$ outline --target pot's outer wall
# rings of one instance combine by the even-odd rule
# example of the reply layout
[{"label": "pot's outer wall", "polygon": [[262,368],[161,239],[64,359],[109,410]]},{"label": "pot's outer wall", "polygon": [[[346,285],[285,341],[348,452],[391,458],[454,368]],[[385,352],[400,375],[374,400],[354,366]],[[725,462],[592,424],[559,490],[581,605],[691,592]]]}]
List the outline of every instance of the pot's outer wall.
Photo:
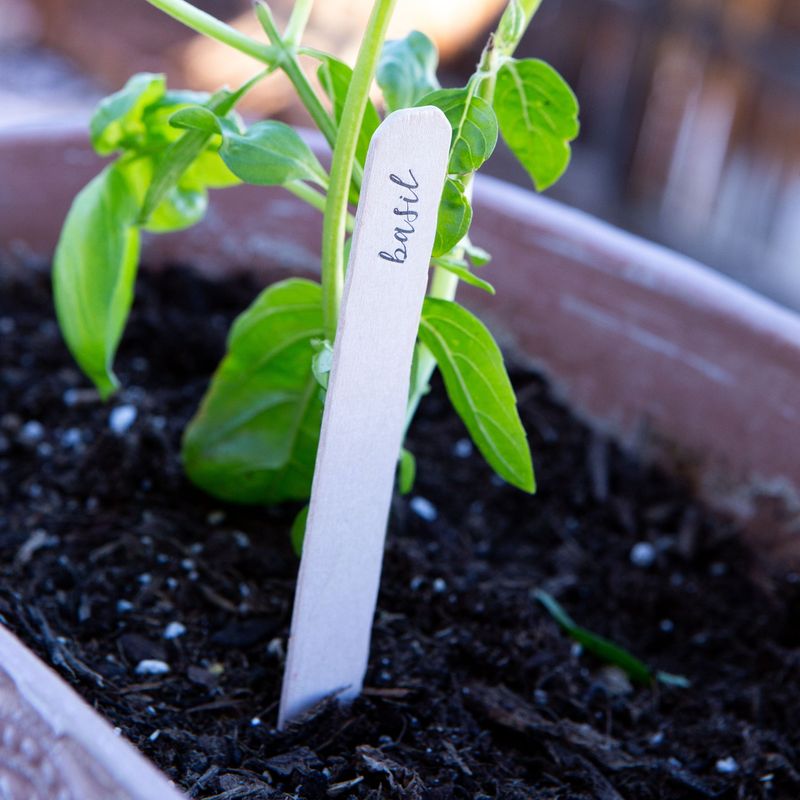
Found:
[{"label": "pot's outer wall", "polygon": [[732,514],[744,525],[754,549],[776,568],[800,565],[799,501],[800,465],[796,450],[800,436],[800,317],[694,261],[526,191],[489,179],[476,184],[475,241],[495,256],[486,274],[497,290],[496,298],[470,289],[469,298],[496,331],[508,334],[516,352],[529,355],[555,379],[570,402],[595,422],[637,450],[687,474],[710,505]]},{"label": "pot's outer wall", "polygon": [[110,726],[75,694],[73,690],[0,625],[0,783],[3,798],[10,800],[164,800],[181,800],[182,797],[153,766],[130,745],[114,733]]},{"label": "pot's outer wall", "polygon": [[[794,457],[800,418],[800,318],[694,262],[531,193],[487,178],[476,181],[474,242],[493,252],[494,260],[484,273],[498,289],[496,298],[468,288],[462,294],[517,353],[536,362],[556,381],[569,401],[598,424],[627,443],[688,470],[703,497],[745,523],[757,550],[776,566],[800,563],[800,535],[794,533],[799,508],[800,460]],[[279,264],[291,272],[317,273],[321,215],[280,189],[241,187],[214,193],[206,222],[186,232],[149,239],[145,256],[148,263],[187,262],[214,276],[239,268],[265,271]],[[13,252],[52,253],[64,215],[75,192],[99,169],[81,127],[53,133],[24,131],[0,136],[0,244]],[[323,152],[322,140],[310,133],[309,142]]]}]

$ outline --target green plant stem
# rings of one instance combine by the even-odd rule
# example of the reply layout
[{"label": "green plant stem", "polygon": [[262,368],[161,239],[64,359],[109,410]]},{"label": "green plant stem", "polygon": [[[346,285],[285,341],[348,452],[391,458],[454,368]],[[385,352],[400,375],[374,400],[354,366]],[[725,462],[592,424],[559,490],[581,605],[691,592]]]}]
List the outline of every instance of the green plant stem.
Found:
[{"label": "green plant stem", "polygon": [[251,38],[209,14],[197,8],[185,0],[146,0],[151,4],[198,33],[209,37],[227,45],[266,64],[271,64],[278,60],[279,54],[275,47],[266,45]]},{"label": "green plant stem", "polygon": [[218,116],[223,116],[230,112],[236,105],[252,88],[269,75],[278,67],[274,64],[268,66],[248,80],[243,83],[238,89],[226,96],[221,96],[218,100],[213,95],[209,106]]},{"label": "green plant stem", "polygon": [[304,71],[295,57],[291,57],[284,63],[282,68],[292,83],[305,107],[331,147],[335,147],[337,136],[337,128],[333,119],[321,103]]},{"label": "green plant stem", "polygon": [[344,250],[349,191],[359,134],[382,45],[397,0],[376,0],[371,13],[358,55],[341,116],[338,138],[333,152],[328,195],[324,218],[322,245],[322,279],[324,323],[327,337],[334,341],[344,280]]},{"label": "green plant stem", "polygon": [[[518,4],[524,15],[524,23],[519,31],[519,35],[514,38],[498,44],[501,48],[500,57],[505,58],[510,57],[516,49],[522,36],[529,26],[532,19],[540,7],[543,0],[518,0]],[[512,7],[510,2],[497,26],[497,31],[502,30],[506,21],[508,16],[512,14]],[[496,77],[496,71],[493,71],[492,80]],[[489,49],[491,49],[492,42],[490,41]]]},{"label": "green plant stem", "polygon": [[279,53],[278,59],[280,66],[290,80],[298,94],[299,98],[326,139],[331,147],[335,145],[337,133],[335,122],[325,109],[299,64],[296,57],[295,49],[287,44],[280,35],[269,7],[264,2],[257,2],[255,8],[256,14],[272,45]]},{"label": "green plant stem", "polygon": [[[497,53],[493,35],[483,52],[475,76],[478,82],[476,93],[491,105],[493,103],[497,73],[502,58],[511,56],[519,42],[522,34],[541,4],[542,0],[520,0],[520,5],[525,15],[525,24],[517,40],[508,43],[503,53]],[[406,422],[406,433],[412,421],[422,397],[428,392],[430,380],[436,368],[436,361],[431,352],[420,342],[417,346],[416,369],[412,379]],[[459,281],[457,276],[438,266],[434,268],[428,293],[429,297],[454,301]],[[470,203],[472,202],[473,175],[469,175],[465,181],[465,190]],[[511,13],[509,5],[503,15]],[[502,17],[498,27],[504,24]],[[455,249],[462,247],[462,242]]]},{"label": "green plant stem", "polygon": [[313,0],[295,0],[290,17],[289,21],[285,30],[283,39],[288,44],[292,46],[298,45],[305,30],[313,5]]},{"label": "green plant stem", "polygon": [[[416,362],[415,371],[412,377],[412,384],[407,409],[404,438],[415,415],[422,397],[428,392],[430,380],[436,368],[436,361],[432,353],[426,346],[419,342],[416,349]],[[428,292],[429,297],[440,299],[454,300],[459,278],[441,267],[435,267]]]},{"label": "green plant stem", "polygon": [[324,212],[326,200],[325,195],[315,189],[302,181],[293,181],[288,183],[284,184],[284,188],[319,211]]},{"label": "green plant stem", "polygon": [[326,60],[330,55],[324,51],[318,49],[307,45],[302,45],[297,48],[298,55],[309,56],[307,57],[313,58],[321,62]]},{"label": "green plant stem", "polygon": [[[255,7],[257,15],[272,45],[280,50],[280,65],[296,90],[301,101],[315,123],[326,139],[331,148],[335,147],[338,133],[336,123],[323,105],[313,88],[297,58],[297,46],[281,37],[269,7],[259,0]],[[363,176],[363,171],[358,163],[352,178],[357,192],[360,188]]]},{"label": "green plant stem", "polygon": [[[295,181],[284,184],[284,188],[319,211],[324,213],[326,205],[326,196],[322,193],[302,181]],[[346,223],[346,230],[349,234],[354,229],[355,219],[353,215],[348,212]]]},{"label": "green plant stem", "polygon": [[[413,375],[408,404],[405,431],[407,432],[414,417],[422,397],[429,391],[430,380],[436,368],[436,361],[430,350],[419,341],[416,351],[416,369]],[[437,265],[434,269],[427,295],[435,299],[454,300],[456,295],[459,281],[457,276]],[[465,194],[471,205],[473,193],[473,173],[465,178]],[[463,242],[454,248],[455,253],[460,251],[463,247]]]},{"label": "green plant stem", "polygon": [[525,14],[526,20],[526,28],[530,23],[531,19],[538,10],[543,0],[520,0],[520,4]]},{"label": "green plant stem", "polygon": [[476,94],[485,100],[491,105],[493,102],[495,92],[497,76],[501,55],[495,45],[495,39],[490,39],[482,54],[479,66],[474,77],[477,81],[477,87]]}]

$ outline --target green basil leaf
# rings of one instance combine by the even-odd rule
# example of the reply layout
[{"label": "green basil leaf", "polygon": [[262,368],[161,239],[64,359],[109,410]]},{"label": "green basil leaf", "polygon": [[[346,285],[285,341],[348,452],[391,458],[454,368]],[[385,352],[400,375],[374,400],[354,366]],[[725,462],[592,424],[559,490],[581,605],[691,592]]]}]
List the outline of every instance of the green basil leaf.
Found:
[{"label": "green basil leaf", "polygon": [[492,258],[491,254],[486,250],[467,241],[465,245],[465,252],[474,267],[480,267],[484,266],[490,262]]},{"label": "green basil leaf", "polygon": [[569,86],[554,69],[542,61],[534,59],[519,60],[509,59],[498,72],[495,94],[494,106],[504,140],[529,174],[537,190],[543,191],[557,181],[568,165],[571,154],[570,142],[579,134],[578,101]]},{"label": "green basil leaf", "polygon": [[213,111],[203,106],[190,106],[179,110],[172,113],[169,119],[169,124],[175,128],[201,132],[210,135],[222,133],[221,121]]},{"label": "green basil leaf", "polygon": [[140,223],[149,226],[152,216],[166,199],[167,194],[175,190],[177,183],[185,172],[205,148],[210,138],[205,132],[192,130],[186,132],[181,138],[169,146],[160,157],[157,165],[152,174],[144,195],[140,215]]},{"label": "green basil leaf", "polygon": [[450,150],[449,173],[455,175],[465,175],[478,170],[492,153],[496,145],[498,134],[498,125],[496,115],[490,104],[467,88],[459,89],[443,89],[424,96],[416,105],[434,105],[444,112],[453,130]]},{"label": "green basil leaf", "polygon": [[228,352],[214,376],[198,411],[186,429],[183,441],[183,459],[188,476],[200,487],[225,501],[271,504],[289,500],[306,500],[310,493],[322,414],[317,382],[312,371],[313,340],[324,336],[320,285],[307,280],[290,279],[268,287],[234,323],[229,337]]},{"label": "green basil leaf", "polygon": [[398,476],[398,482],[399,490],[402,495],[408,495],[412,490],[415,482],[416,474],[416,460],[413,454],[404,448],[402,448],[400,454]]},{"label": "green basil leaf", "polygon": [[312,358],[312,372],[321,389],[326,392],[328,388],[329,378],[333,363],[333,347],[330,341],[324,339],[311,342],[315,352]]},{"label": "green basil leaf", "polygon": [[175,226],[163,228],[159,220],[153,221],[152,217],[163,204],[176,205],[176,193],[194,191],[197,215],[191,222],[191,216],[184,216],[185,223],[179,227],[187,227],[202,218],[207,202],[205,188],[222,188],[237,184],[239,180],[224,163],[218,153],[220,139],[218,135],[224,125],[236,129],[236,120],[220,119],[210,109],[199,106],[189,106],[173,112],[168,119],[173,131],[179,131],[179,138],[168,145],[160,155],[144,197],[140,214],[140,223],[155,231],[175,230]]},{"label": "green basil leaf", "polygon": [[535,492],[533,469],[526,435],[517,411],[514,392],[505,369],[501,352],[488,330],[476,317],[455,302],[425,298],[419,333],[420,340],[432,353],[441,371],[449,398],[483,456],[496,472],[508,482],[527,492]]},{"label": "green basil leaf", "polygon": [[194,90],[180,89],[170,89],[168,88],[162,99],[157,102],[149,111],[149,113],[156,109],[163,108],[172,113],[176,110],[182,107],[193,106],[203,106],[211,102],[218,95],[229,95],[228,90],[221,90],[213,96],[207,92]]},{"label": "green basil leaf", "polygon": [[412,31],[403,39],[388,41],[384,44],[376,72],[376,80],[382,91],[387,110],[391,111],[416,105],[419,99],[430,92],[440,88],[436,73],[438,62],[438,54],[435,44],[424,34],[418,31]]},{"label": "green basil leaf", "polygon": [[282,185],[294,181],[312,181],[326,189],[328,182],[327,174],[309,147],[292,127],[273,119],[253,124],[244,135],[227,128],[223,132],[223,142],[219,152],[224,162],[235,175],[246,182],[259,185]]},{"label": "green basil leaf", "polygon": [[211,149],[203,150],[191,163],[181,178],[181,184],[188,187],[217,189],[230,187],[241,183],[240,179],[232,173],[217,152],[218,148],[211,145]]},{"label": "green basil leaf", "polygon": [[146,127],[146,134],[143,144],[143,148],[152,153],[156,150],[165,148],[180,139],[184,131],[172,124],[172,118],[181,112],[195,108],[204,108],[197,103],[206,101],[212,102],[206,93],[182,92],[167,91],[165,96],[145,110],[143,120]]},{"label": "green basil leaf", "polygon": [[99,104],[90,122],[91,143],[99,155],[108,155],[117,150],[135,148],[141,146],[146,138],[147,126],[144,120],[145,110],[161,99],[166,91],[165,76],[160,74],[143,73],[132,76],[121,90],[103,99]]},{"label": "green basil leaf", "polygon": [[[317,71],[317,76],[323,90],[331,102],[333,112],[337,125],[341,123],[342,114],[347,93],[352,77],[353,71],[348,65],[331,56],[325,56]],[[359,163],[365,164],[369,144],[374,133],[380,123],[380,117],[373,103],[368,100],[359,134],[356,153]]]},{"label": "green basil leaf", "polygon": [[438,212],[437,225],[432,255],[436,257],[444,255],[457,245],[468,232],[472,218],[472,208],[466,196],[463,185],[457,180],[448,178],[445,182]]},{"label": "green basil leaf", "polygon": [[166,192],[159,204],[148,218],[147,223],[143,226],[145,230],[156,233],[165,233],[184,229],[193,225],[200,221],[204,216],[208,206],[208,196],[206,190],[186,187],[179,185],[173,187]]},{"label": "green basil leaf", "polygon": [[466,262],[442,258],[436,260],[436,265],[456,276],[463,282],[474,287],[485,291],[491,295],[495,295],[496,291],[492,284],[485,280],[480,278],[471,272]]},{"label": "green basil leaf", "polygon": [[158,205],[145,218],[142,207],[153,195],[154,182],[159,173],[163,160],[157,161],[155,156],[148,157],[131,154],[127,154],[118,160],[117,165],[124,172],[130,188],[140,203],[140,210],[136,223],[145,230],[156,233],[162,233],[185,229],[197,223],[205,214],[208,204],[208,196],[204,187],[185,182],[183,178],[178,178],[177,184],[170,182],[159,195]]},{"label": "green basil leaf", "polygon": [[309,513],[309,506],[305,505],[297,514],[293,522],[290,533],[290,541],[294,552],[299,559],[302,555],[302,551],[308,515]]},{"label": "green basil leaf", "polygon": [[111,366],[131,307],[141,238],[135,224],[139,207],[138,199],[121,166],[113,165],[106,168],[77,195],[65,221],[55,254],[52,279],[56,311],[60,327],[70,351],[84,372],[94,382],[103,400],[111,395],[119,385]]}]

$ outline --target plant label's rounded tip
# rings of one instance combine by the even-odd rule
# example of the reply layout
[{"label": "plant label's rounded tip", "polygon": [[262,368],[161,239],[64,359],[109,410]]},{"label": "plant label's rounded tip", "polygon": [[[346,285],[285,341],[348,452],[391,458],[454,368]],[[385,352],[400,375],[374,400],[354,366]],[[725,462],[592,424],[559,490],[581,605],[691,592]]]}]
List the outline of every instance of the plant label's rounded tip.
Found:
[{"label": "plant label's rounded tip", "polygon": [[390,113],[385,119],[376,132],[375,137],[390,135],[395,128],[403,128],[409,137],[419,137],[426,147],[431,147],[431,142],[425,140],[433,140],[437,149],[442,142],[448,149],[452,131],[450,123],[445,115],[438,107],[428,105],[416,107],[399,109]]},{"label": "plant label's rounded tip", "polygon": [[446,116],[442,110],[436,106],[432,105],[426,105],[422,106],[419,106],[412,109],[403,109],[400,111],[417,112],[421,118],[436,120],[437,125],[439,122],[449,130],[451,126]]}]

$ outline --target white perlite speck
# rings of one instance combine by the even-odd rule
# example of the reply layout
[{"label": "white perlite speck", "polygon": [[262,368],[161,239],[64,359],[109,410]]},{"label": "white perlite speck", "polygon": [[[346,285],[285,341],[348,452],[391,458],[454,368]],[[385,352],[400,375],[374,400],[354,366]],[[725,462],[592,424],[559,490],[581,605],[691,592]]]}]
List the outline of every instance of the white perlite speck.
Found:
[{"label": "white perlite speck", "polygon": [[630,561],[636,566],[643,568],[647,568],[653,565],[656,559],[657,553],[655,547],[648,542],[639,542],[633,546],[630,552]]},{"label": "white perlite speck", "polygon": [[731,774],[737,772],[739,768],[737,761],[732,757],[728,757],[717,760],[715,767],[717,772],[723,774]]},{"label": "white perlite speck", "polygon": [[181,623],[177,621],[171,621],[166,627],[163,635],[165,639],[170,640],[178,638],[186,633],[186,627]]},{"label": "white perlite speck", "polygon": [[453,450],[455,456],[459,458],[465,459],[471,456],[473,449],[472,442],[468,439],[464,438],[457,441]]},{"label": "white perlite speck", "polygon": [[145,659],[140,661],[135,670],[136,674],[152,676],[163,675],[170,672],[170,667],[166,662],[156,659]]},{"label": "white perlite speck", "polygon": [[269,641],[266,650],[267,654],[275,658],[282,660],[285,656],[285,650],[283,641],[279,636]]},{"label": "white perlite speck", "polygon": [[433,522],[438,517],[438,512],[435,506],[428,500],[419,496],[415,496],[410,503],[411,510],[418,516],[427,521]]},{"label": "white perlite speck", "polygon": [[41,442],[37,447],[37,454],[43,459],[48,459],[52,456],[53,448],[51,444],[47,442]]},{"label": "white perlite speck", "polygon": [[50,534],[45,530],[40,528],[34,530],[25,542],[20,547],[15,558],[16,564],[27,564],[39,549],[56,546],[60,542],[59,537]]},{"label": "white perlite speck", "polygon": [[109,426],[113,433],[119,436],[124,435],[131,428],[135,421],[138,413],[136,407],[130,404],[114,407],[111,412],[109,418]]},{"label": "white perlite speck", "polygon": [[32,445],[38,443],[44,437],[45,431],[43,425],[39,422],[35,420],[30,420],[23,425],[19,434],[19,440],[24,444]]},{"label": "white perlite speck", "polygon": [[81,432],[80,428],[68,428],[60,435],[59,444],[63,447],[77,447],[83,439],[83,435]]}]

